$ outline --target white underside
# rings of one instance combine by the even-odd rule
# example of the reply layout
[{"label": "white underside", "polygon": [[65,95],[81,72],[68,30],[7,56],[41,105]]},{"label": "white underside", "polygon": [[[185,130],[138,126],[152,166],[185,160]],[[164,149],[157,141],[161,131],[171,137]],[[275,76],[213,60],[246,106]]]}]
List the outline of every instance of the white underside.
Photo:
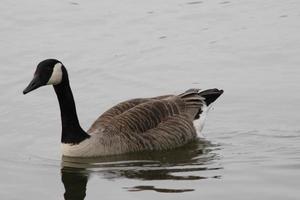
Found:
[{"label": "white underside", "polygon": [[212,104],[211,104],[208,106],[206,106],[205,103],[202,107],[202,113],[200,114],[200,118],[197,120],[196,120],[193,122],[197,132],[197,136],[201,138],[204,138],[205,137],[202,131],[206,120],[207,114],[210,109]]},{"label": "white underside", "polygon": [[62,143],[62,152],[64,156],[75,157],[95,157],[100,156],[115,155],[125,153],[129,152],[127,151],[129,150],[123,147],[125,146],[122,146],[122,142],[118,136],[114,137],[113,136],[109,138],[110,140],[108,141],[103,139],[103,134],[100,128],[92,133],[89,133],[91,137],[85,140],[80,143],[75,145]]},{"label": "white underside", "polygon": [[63,143],[61,144],[62,150],[62,152],[64,156],[77,157],[92,157],[111,154],[111,152],[109,153],[104,147],[104,145],[101,145],[101,134],[91,134],[91,137],[85,140],[78,144],[72,145],[74,144],[67,144]]}]

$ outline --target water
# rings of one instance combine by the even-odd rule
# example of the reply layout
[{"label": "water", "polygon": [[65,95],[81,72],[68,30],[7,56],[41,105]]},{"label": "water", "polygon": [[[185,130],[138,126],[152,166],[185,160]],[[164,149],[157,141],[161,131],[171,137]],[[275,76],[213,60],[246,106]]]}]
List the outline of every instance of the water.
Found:
[{"label": "water", "polygon": [[[300,178],[300,134],[299,115],[300,101],[299,14],[300,2],[291,0],[261,1],[256,0],[232,1],[210,0],[206,1],[169,0],[163,1],[117,0],[103,1],[39,1],[35,0],[21,1],[10,1],[2,0],[0,10],[0,64],[0,125],[1,129],[0,152],[0,199],[63,199],[64,195],[70,199],[100,199],[237,199],[298,199]],[[113,105],[125,99],[181,92],[190,87],[210,88],[215,87],[224,89],[225,93],[215,104],[209,115],[203,133],[206,138],[174,151],[109,157],[94,159],[62,159],[60,152],[60,124],[58,103],[51,87],[44,87],[26,96],[20,94],[30,80],[36,65],[39,61],[52,57],[62,60],[68,69],[81,123],[85,130],[103,112]]]}]

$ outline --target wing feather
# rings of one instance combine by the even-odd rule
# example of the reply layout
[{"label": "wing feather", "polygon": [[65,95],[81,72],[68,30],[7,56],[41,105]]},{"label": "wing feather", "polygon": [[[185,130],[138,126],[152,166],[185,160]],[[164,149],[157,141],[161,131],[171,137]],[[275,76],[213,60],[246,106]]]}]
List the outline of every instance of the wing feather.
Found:
[{"label": "wing feather", "polygon": [[108,128],[112,125],[116,130],[120,131],[124,130],[133,132],[138,133],[142,133],[150,129],[157,127],[161,122],[167,118],[176,114],[180,114],[184,112],[184,107],[176,102],[176,98],[166,100],[165,99],[161,100],[151,99],[143,103],[141,103],[112,118],[108,123],[106,123],[104,128]]},{"label": "wing feather", "polygon": [[123,102],[113,107],[104,113],[94,122],[89,131],[91,133],[97,133],[99,129],[100,129],[107,141],[107,145],[109,146],[114,143],[119,143],[120,148],[123,151],[128,152],[146,150],[160,150],[174,148],[182,145],[192,140],[196,137],[196,131],[193,125],[194,116],[202,105],[202,99],[198,95],[198,89],[191,89],[177,96],[173,95],[167,95],[150,98],[133,99],[128,101]]},{"label": "wing feather", "polygon": [[92,125],[88,131],[88,132],[92,132],[100,128],[104,128],[106,125],[110,123],[113,118],[136,106],[142,103],[146,102],[150,100],[149,98],[135,98],[137,99],[133,99],[126,101],[122,102],[111,108],[105,112],[99,117],[96,120]]},{"label": "wing feather", "polygon": [[166,150],[175,148],[183,145],[193,140],[196,136],[196,131],[190,119],[186,115],[182,115],[176,114],[176,115],[168,117],[154,128],[148,130],[143,132],[135,132],[129,131],[125,129],[118,130],[114,129],[116,127],[109,127],[104,133],[108,139],[113,141],[108,144],[109,148],[113,144],[121,147],[122,152],[135,152],[157,150]]},{"label": "wing feather", "polygon": [[[129,100],[122,102],[111,108],[105,112],[99,117],[96,120],[92,125],[88,131],[90,133],[108,126],[110,124],[111,124],[112,120],[116,118],[121,119],[118,116],[135,107],[141,104],[143,104],[147,102],[153,102],[153,100],[164,100],[177,96],[171,95],[162,95],[164,96],[159,96],[151,98],[138,98]],[[168,114],[177,113],[175,108],[173,108],[174,104],[173,106],[168,105],[164,105],[170,109],[170,110],[161,111],[164,112],[168,112]],[[155,109],[155,105],[153,109],[153,112],[159,112],[159,109]],[[133,120],[128,119],[128,120],[132,121],[137,121],[137,119],[131,119]],[[135,114],[130,117],[134,118]],[[159,107],[162,107],[157,104],[155,104]],[[135,112],[139,113],[139,110]]]}]

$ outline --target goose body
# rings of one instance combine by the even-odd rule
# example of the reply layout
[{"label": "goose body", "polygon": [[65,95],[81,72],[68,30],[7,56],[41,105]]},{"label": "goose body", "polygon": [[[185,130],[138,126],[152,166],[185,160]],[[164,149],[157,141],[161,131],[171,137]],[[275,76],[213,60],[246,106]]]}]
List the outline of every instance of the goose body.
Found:
[{"label": "goose body", "polygon": [[[125,153],[145,151],[164,150],[172,149],[186,144],[197,138],[197,132],[202,129],[208,108],[223,92],[223,90],[211,89],[202,91],[198,89],[190,89],[183,93],[178,95],[167,95],[149,98],[139,98],[133,99],[120,103],[106,111],[95,121],[87,132],[82,129],[77,116],[75,104],[69,82],[68,74],[66,69],[60,61],[53,59],[48,59],[39,63],[33,79],[28,86],[23,92],[25,94],[43,85],[53,85],[55,92],[56,92],[60,107],[62,124],[62,136],[61,140],[62,146],[62,152],[64,156],[79,157],[90,157],[121,154]],[[193,126],[196,120],[201,122],[198,127]]]}]

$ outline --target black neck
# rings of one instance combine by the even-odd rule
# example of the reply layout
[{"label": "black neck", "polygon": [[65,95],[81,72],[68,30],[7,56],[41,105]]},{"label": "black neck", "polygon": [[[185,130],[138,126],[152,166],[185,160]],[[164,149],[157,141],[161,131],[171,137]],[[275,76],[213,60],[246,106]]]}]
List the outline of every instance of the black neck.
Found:
[{"label": "black neck", "polygon": [[54,85],[55,92],[56,92],[60,107],[61,114],[62,132],[61,142],[66,143],[77,144],[86,139],[90,137],[81,127],[77,116],[75,104],[72,92],[69,83],[68,78],[65,76],[61,83],[57,85]]}]

